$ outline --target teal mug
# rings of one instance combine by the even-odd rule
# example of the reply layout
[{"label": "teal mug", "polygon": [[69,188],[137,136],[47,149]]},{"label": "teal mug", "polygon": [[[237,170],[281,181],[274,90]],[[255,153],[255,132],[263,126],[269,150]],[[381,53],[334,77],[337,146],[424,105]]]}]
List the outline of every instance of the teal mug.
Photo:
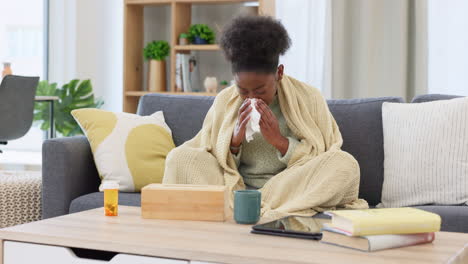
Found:
[{"label": "teal mug", "polygon": [[234,220],[239,224],[254,224],[258,222],[260,218],[261,200],[261,192],[254,190],[240,190],[234,192]]}]

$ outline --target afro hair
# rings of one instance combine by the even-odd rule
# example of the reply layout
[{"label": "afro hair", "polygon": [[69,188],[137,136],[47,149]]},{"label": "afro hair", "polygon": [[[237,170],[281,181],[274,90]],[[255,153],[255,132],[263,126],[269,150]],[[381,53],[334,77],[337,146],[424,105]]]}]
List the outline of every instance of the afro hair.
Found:
[{"label": "afro hair", "polygon": [[270,17],[260,16],[242,16],[233,19],[230,23],[225,26],[221,35],[220,44],[226,58],[231,62],[233,74],[244,71],[250,71],[268,73],[272,73],[276,72],[279,60],[279,56],[285,54],[291,45],[291,41],[285,28],[279,21]]}]

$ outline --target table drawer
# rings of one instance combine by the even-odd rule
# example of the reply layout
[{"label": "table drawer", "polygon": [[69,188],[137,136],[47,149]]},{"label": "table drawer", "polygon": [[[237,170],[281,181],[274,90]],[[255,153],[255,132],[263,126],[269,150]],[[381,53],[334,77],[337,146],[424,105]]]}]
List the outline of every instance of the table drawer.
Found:
[{"label": "table drawer", "polygon": [[4,264],[28,264],[32,263],[37,264],[63,264],[67,263],[78,264],[101,264],[105,263],[116,264],[124,264],[128,263],[143,264],[185,264],[190,263],[187,261],[163,258],[152,257],[124,254],[117,254],[109,261],[90,259],[77,257],[71,249],[65,247],[26,243],[21,242],[5,241],[4,244]]}]

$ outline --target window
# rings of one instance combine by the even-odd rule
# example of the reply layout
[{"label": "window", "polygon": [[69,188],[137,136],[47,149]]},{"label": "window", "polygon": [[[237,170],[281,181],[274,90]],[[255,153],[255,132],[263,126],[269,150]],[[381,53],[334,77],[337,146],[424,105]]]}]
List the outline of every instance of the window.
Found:
[{"label": "window", "polygon": [[[47,55],[45,51],[46,45],[46,27],[47,23],[44,22],[47,17],[45,11],[48,3],[47,0],[19,0],[15,1],[7,0],[0,0],[0,62],[10,62],[12,71],[15,75],[38,76],[42,79],[46,79],[46,61]],[[33,151],[40,151],[44,134],[37,125],[33,125],[27,135],[20,139],[8,142],[8,145],[2,149]],[[3,64],[0,68],[3,69]]]}]

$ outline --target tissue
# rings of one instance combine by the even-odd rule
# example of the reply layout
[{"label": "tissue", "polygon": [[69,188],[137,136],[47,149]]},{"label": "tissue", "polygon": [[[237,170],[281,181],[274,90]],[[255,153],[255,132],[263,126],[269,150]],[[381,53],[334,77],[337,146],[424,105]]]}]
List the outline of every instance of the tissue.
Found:
[{"label": "tissue", "polygon": [[260,133],[260,126],[259,124],[261,116],[257,109],[256,108],[256,103],[257,99],[250,99],[250,104],[252,108],[252,110],[250,114],[250,119],[247,125],[246,130],[246,138],[247,142],[249,142],[253,139],[253,135],[256,133]]}]

